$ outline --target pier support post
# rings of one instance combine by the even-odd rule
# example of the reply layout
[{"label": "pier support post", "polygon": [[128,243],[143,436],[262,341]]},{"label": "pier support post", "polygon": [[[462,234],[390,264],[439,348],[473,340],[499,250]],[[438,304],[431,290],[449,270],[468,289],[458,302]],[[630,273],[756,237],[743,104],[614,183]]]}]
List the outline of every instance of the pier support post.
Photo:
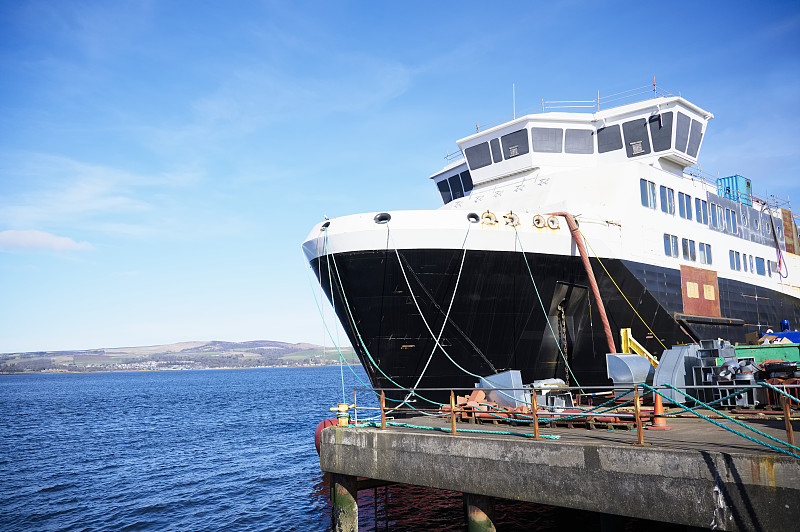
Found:
[{"label": "pier support post", "polygon": [[331,530],[335,532],[357,532],[358,528],[357,477],[343,474],[331,473]]},{"label": "pier support post", "polygon": [[496,528],[494,522],[494,505],[492,497],[467,493],[463,493],[464,505],[466,514],[467,528],[468,532],[495,532]]}]

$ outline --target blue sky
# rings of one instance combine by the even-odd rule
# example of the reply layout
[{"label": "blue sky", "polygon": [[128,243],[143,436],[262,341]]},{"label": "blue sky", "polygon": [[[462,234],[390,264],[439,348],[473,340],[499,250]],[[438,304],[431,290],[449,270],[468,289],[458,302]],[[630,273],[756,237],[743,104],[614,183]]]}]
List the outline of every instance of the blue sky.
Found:
[{"label": "blue sky", "polygon": [[795,2],[527,2],[512,4],[477,2],[353,2],[25,1],[1,0],[0,15],[0,352],[132,346],[192,340],[271,340],[322,343],[324,336],[299,245],[319,219],[365,211],[439,207],[439,196],[427,177],[445,164],[444,155],[457,149],[455,140],[473,133],[476,126],[510,118],[514,84],[517,112],[540,105],[542,99],[588,99],[656,82],[714,113],[700,155],[703,170],[723,176],[739,173],[752,179],[755,193],[791,196],[800,213],[800,144],[797,129],[800,94],[800,5]]}]

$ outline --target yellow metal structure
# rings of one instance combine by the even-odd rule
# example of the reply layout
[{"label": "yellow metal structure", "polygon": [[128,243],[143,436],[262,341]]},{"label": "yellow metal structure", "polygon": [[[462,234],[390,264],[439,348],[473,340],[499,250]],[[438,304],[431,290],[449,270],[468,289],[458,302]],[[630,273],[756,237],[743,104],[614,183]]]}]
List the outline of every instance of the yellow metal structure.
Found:
[{"label": "yellow metal structure", "polygon": [[348,410],[355,407],[355,404],[349,405],[346,403],[338,403],[338,406],[334,408],[330,408],[331,411],[337,411],[337,425],[347,425],[349,422],[349,414]]},{"label": "yellow metal structure", "polygon": [[640,344],[633,338],[630,328],[624,328],[620,330],[621,348],[621,353],[630,353],[637,354],[646,358],[650,362],[654,369],[658,367],[658,360],[652,355]]}]

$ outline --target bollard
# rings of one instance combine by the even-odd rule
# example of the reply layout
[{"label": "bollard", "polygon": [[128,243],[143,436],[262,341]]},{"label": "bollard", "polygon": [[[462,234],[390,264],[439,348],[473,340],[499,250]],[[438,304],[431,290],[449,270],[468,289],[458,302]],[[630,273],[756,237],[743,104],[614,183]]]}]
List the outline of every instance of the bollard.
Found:
[{"label": "bollard", "polygon": [[385,393],[382,389],[380,399],[380,409],[381,425],[380,430],[386,430],[386,426],[385,403]]},{"label": "bollard", "polygon": [[338,406],[335,408],[330,408],[330,411],[337,411],[337,424],[341,426],[349,424],[350,418],[349,414],[348,409],[355,405],[350,406],[346,403],[338,403]]},{"label": "bollard", "polygon": [[539,441],[540,437],[539,430],[538,415],[537,410],[538,412],[537,398],[535,388],[532,391],[532,413],[534,429],[534,439]]},{"label": "bollard", "polygon": [[635,386],[634,391],[634,398],[635,418],[637,430],[637,443],[632,445],[639,446],[648,446],[649,444],[645,443],[643,439],[643,435],[639,397],[638,386]]},{"label": "bollard", "polygon": [[451,411],[451,434],[455,435],[457,432],[456,425],[455,400],[454,393],[451,389],[450,403]]}]

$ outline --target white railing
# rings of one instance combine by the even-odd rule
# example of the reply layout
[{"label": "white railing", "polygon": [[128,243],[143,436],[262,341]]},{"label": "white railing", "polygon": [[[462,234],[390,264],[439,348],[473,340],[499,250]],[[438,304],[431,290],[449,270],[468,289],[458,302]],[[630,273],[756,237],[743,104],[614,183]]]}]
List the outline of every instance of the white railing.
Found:
[{"label": "white railing", "polygon": [[[716,190],[719,196],[719,186],[717,180],[719,176],[702,170],[699,166],[684,168],[683,177],[685,178],[699,181],[705,185]],[[743,191],[735,192],[742,197],[749,196],[753,202],[762,205],[766,205],[774,209],[781,208],[791,209],[790,201],[770,194],[765,199],[754,194],[747,194]]]},{"label": "white railing", "polygon": [[[512,119],[539,111],[544,112],[559,109],[591,109],[598,111],[605,108],[661,97],[670,97],[676,95],[655,84],[655,79],[652,84],[604,96],[601,96],[598,90],[596,98],[591,100],[577,100],[551,101],[542,99],[540,107],[529,107],[515,113]],[[476,125],[476,133],[507,121],[508,117],[506,119],[482,125]]]}]

